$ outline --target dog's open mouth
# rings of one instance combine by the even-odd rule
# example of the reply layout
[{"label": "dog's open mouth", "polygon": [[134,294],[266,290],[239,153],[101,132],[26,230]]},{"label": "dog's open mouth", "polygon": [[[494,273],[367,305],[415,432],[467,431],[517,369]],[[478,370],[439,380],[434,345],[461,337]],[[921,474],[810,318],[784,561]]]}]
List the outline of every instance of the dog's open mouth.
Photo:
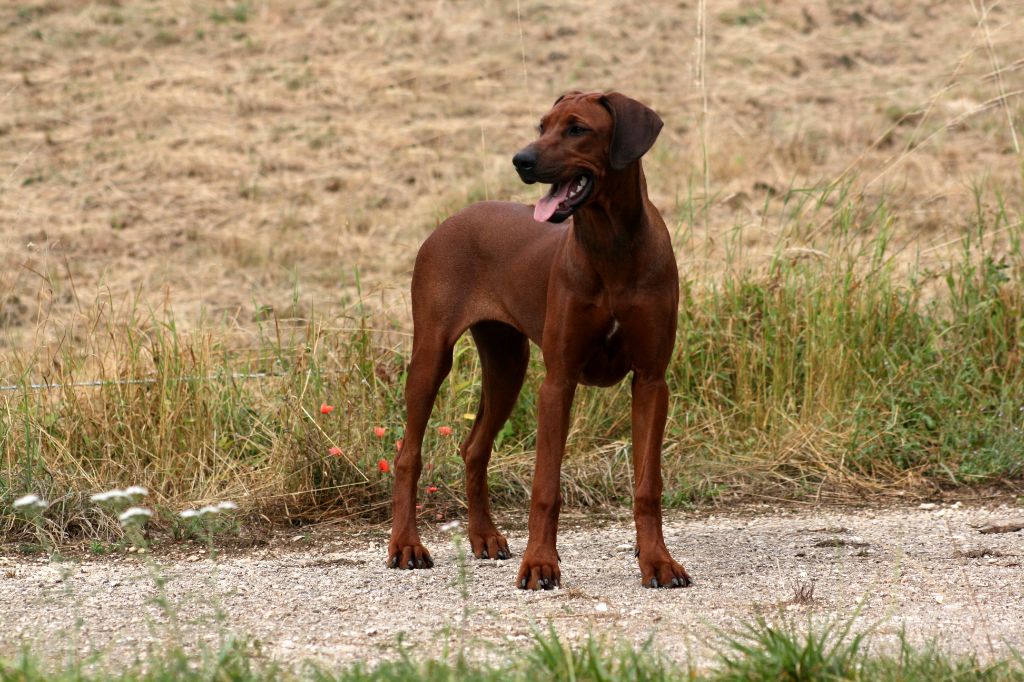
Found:
[{"label": "dog's open mouth", "polygon": [[547,195],[537,202],[534,212],[534,219],[539,222],[552,222],[559,223],[567,219],[588,197],[592,189],[593,181],[588,175],[580,174],[568,180],[554,183]]}]

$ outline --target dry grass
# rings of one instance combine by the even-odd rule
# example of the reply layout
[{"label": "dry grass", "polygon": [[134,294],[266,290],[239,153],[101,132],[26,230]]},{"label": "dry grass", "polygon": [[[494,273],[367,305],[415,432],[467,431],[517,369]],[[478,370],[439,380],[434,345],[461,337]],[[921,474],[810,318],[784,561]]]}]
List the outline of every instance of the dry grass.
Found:
[{"label": "dry grass", "polygon": [[146,306],[169,308],[187,328],[203,320],[228,327],[237,346],[251,345],[253,318],[272,307],[279,317],[305,316],[314,305],[331,316],[354,298],[357,270],[367,299],[386,317],[408,320],[405,293],[414,250],[438,219],[467,202],[486,197],[530,201],[537,192],[517,182],[508,159],[531,136],[535,120],[559,92],[571,88],[622,89],[661,111],[668,125],[647,164],[652,194],[673,227],[682,270],[699,280],[719,274],[725,256],[740,266],[764,263],[778,247],[815,247],[814,226],[792,220],[778,198],[792,188],[818,186],[851,174],[869,206],[883,193],[902,222],[896,239],[910,260],[942,262],[975,213],[971,185],[984,182],[1017,204],[1022,172],[1010,122],[1020,126],[1024,20],[1013,2],[973,8],[969,3],[795,4],[727,1],[708,6],[701,61],[696,48],[697,4],[541,3],[458,2],[413,6],[380,2],[42,2],[28,0],[0,7],[0,218],[9,236],[0,246],[1,343],[23,354],[38,349],[38,367],[45,367],[55,344],[100,298],[138,295]]}]

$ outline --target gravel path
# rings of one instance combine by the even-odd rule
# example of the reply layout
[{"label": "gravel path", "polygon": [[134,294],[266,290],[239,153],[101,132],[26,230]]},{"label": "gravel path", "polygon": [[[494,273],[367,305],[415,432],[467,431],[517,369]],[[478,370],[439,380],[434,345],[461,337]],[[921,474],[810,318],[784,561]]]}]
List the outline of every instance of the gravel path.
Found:
[{"label": "gravel path", "polygon": [[[1004,522],[1024,518],[1024,507],[927,506],[878,511],[823,509],[801,512],[756,509],[699,518],[674,513],[666,516],[666,541],[697,582],[691,589],[643,590],[632,551],[633,533],[627,517],[598,522],[579,516],[565,515],[559,540],[564,589],[531,594],[512,588],[518,562],[469,560],[461,586],[457,546],[452,537],[434,528],[423,535],[438,564],[432,571],[394,571],[383,568],[387,536],[382,530],[333,532],[275,538],[266,547],[223,556],[213,563],[194,547],[179,545],[165,556],[88,558],[56,564],[0,553],[0,654],[10,655],[25,643],[56,653],[70,647],[104,652],[111,660],[130,660],[147,646],[178,637],[182,642],[214,641],[227,630],[256,638],[267,655],[289,663],[312,659],[331,664],[393,657],[399,635],[422,655],[440,654],[446,644],[492,656],[529,644],[531,627],[552,625],[571,642],[593,633],[639,644],[653,636],[655,646],[677,660],[701,666],[711,658],[718,628],[732,629],[759,616],[788,617],[798,623],[850,617],[859,609],[858,627],[875,626],[875,641],[886,647],[903,627],[915,643],[935,639],[952,652],[974,652],[986,659],[1005,654],[1007,645],[1024,650],[1024,529],[1008,533]],[[175,617],[171,620],[155,605],[154,573],[167,578],[163,591]],[[522,552],[525,532],[508,533],[513,552]],[[985,525],[999,522],[1003,532],[984,533]]]}]

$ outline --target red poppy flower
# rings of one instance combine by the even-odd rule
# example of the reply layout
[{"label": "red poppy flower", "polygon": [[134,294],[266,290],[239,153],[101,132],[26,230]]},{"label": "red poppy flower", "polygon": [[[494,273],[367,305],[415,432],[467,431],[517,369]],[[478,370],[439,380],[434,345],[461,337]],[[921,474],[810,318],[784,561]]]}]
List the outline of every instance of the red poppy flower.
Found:
[{"label": "red poppy flower", "polygon": [[438,428],[438,433],[442,436],[451,436],[453,432],[452,427],[445,425]]},{"label": "red poppy flower", "polygon": [[437,493],[438,489],[436,486],[432,485],[427,487],[426,492],[429,494]]},{"label": "red poppy flower", "polygon": [[376,426],[374,429],[374,435],[378,438],[383,438],[386,432],[386,428],[382,426]]},{"label": "red poppy flower", "polygon": [[396,450],[400,451],[403,445],[403,439],[398,439],[396,442]]},{"label": "red poppy flower", "polygon": [[335,457],[341,457],[343,453],[340,447],[332,446],[328,452],[330,456]]},{"label": "red poppy flower", "polygon": [[335,407],[326,403],[322,403],[320,407],[320,414],[325,415],[330,414],[335,408]]},{"label": "red poppy flower", "polygon": [[382,458],[378,461],[377,466],[378,470],[382,473],[388,473],[390,469],[389,464],[387,460]]}]

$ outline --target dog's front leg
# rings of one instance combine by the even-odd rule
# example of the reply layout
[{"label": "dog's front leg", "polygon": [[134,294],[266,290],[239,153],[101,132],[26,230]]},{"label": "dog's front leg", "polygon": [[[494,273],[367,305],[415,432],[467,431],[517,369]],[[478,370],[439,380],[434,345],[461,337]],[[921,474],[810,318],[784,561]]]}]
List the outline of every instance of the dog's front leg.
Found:
[{"label": "dog's front leg", "polygon": [[642,577],[642,584],[647,587],[686,587],[692,583],[683,567],[672,559],[663,539],[661,504],[663,485],[661,469],[661,451],[668,406],[668,387],[662,375],[648,375],[636,372],[632,384],[632,400],[633,458],[635,482],[634,513],[637,535],[637,548]]},{"label": "dog's front leg", "polygon": [[576,379],[566,377],[560,372],[549,370],[540,389],[536,463],[531,495],[528,542],[517,578],[517,586],[524,589],[551,589],[561,584],[556,539],[561,500],[560,487],[560,471],[568,430],[571,406],[576,387]]}]

